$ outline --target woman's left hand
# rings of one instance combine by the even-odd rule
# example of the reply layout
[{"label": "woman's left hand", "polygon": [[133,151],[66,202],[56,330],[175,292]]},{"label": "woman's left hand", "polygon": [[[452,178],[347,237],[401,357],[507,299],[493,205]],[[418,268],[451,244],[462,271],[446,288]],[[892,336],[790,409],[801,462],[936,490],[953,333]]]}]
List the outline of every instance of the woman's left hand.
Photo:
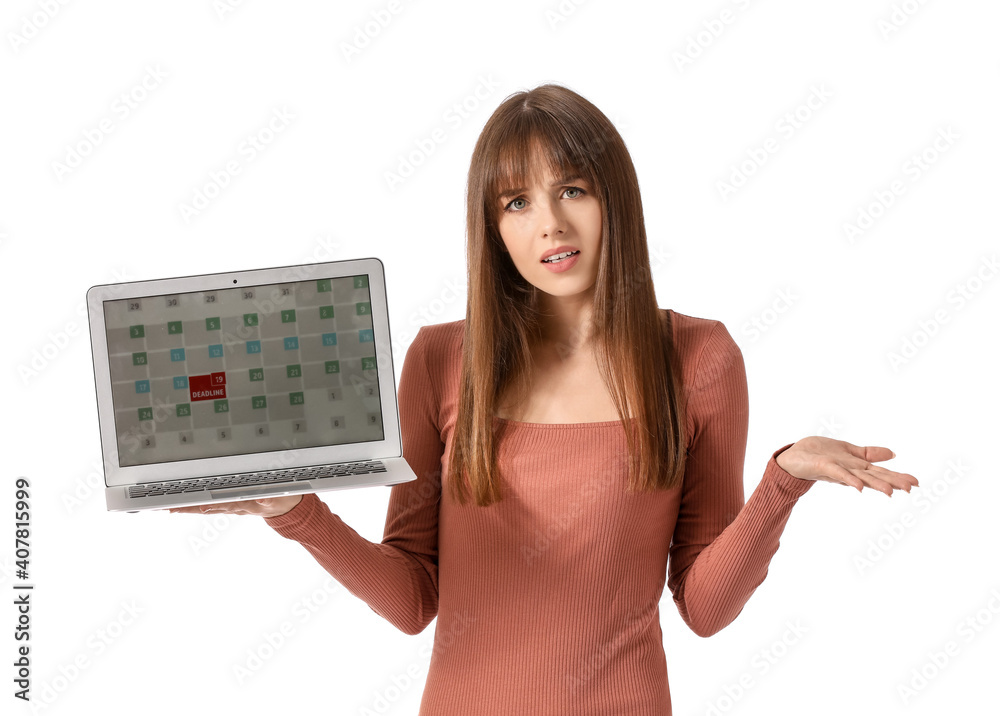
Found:
[{"label": "woman's left hand", "polygon": [[865,486],[878,490],[891,497],[894,489],[902,489],[909,493],[913,486],[919,486],[918,480],[910,474],[892,471],[872,463],[892,459],[895,455],[889,448],[872,446],[860,447],[845,441],[819,436],[811,436],[799,440],[777,456],[776,461],[781,468],[794,477],[807,480],[820,480],[850,486],[861,492]]}]

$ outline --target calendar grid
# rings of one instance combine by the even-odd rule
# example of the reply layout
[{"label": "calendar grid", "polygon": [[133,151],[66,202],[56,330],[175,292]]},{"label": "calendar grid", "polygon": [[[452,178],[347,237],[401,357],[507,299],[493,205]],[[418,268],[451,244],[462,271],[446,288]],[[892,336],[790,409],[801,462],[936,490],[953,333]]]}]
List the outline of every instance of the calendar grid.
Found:
[{"label": "calendar grid", "polygon": [[366,275],[104,302],[119,454],[123,465],[274,450],[290,445],[301,447],[383,439],[383,432],[371,308]]}]

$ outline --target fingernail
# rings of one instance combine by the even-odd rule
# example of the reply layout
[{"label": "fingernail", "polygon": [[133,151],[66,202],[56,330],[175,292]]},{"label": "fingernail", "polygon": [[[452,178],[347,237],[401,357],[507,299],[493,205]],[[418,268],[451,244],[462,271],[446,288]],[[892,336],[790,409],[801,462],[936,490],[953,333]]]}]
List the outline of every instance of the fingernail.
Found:
[{"label": "fingernail", "polygon": [[890,450],[892,457],[893,458],[897,457],[896,456],[896,454],[892,451]]}]

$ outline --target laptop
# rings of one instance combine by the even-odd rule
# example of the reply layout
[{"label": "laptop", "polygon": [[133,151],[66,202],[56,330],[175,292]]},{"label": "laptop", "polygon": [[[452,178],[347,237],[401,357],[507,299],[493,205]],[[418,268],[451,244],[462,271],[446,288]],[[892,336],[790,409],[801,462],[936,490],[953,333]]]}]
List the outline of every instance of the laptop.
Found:
[{"label": "laptop", "polygon": [[361,259],[93,286],[87,296],[101,444],[104,457],[107,510],[128,512],[408,482],[417,478],[402,455],[383,266],[378,258]]}]

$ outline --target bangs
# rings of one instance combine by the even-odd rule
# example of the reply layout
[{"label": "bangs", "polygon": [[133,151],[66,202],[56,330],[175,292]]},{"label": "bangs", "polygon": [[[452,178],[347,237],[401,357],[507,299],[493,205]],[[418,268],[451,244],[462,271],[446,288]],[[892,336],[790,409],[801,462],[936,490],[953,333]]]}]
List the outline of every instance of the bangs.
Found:
[{"label": "bangs", "polygon": [[534,172],[542,172],[547,168],[556,179],[580,175],[596,187],[593,168],[588,161],[574,161],[573,157],[586,157],[579,149],[579,143],[548,117],[534,112],[520,114],[519,119],[500,140],[494,154],[494,159],[486,164],[484,186],[487,215],[494,226],[502,208],[502,196],[518,188],[529,186]]}]

